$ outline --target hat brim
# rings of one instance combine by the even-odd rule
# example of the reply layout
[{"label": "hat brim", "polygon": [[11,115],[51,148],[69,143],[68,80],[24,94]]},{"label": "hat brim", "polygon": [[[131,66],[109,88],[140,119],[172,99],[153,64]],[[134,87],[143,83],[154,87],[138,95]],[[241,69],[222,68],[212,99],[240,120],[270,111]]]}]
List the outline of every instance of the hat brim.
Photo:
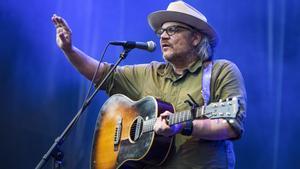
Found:
[{"label": "hat brim", "polygon": [[186,24],[191,26],[195,28],[201,32],[206,34],[210,40],[210,42],[214,45],[216,45],[218,41],[218,37],[216,31],[212,28],[214,27],[210,26],[207,22],[202,21],[202,20],[191,15],[185,14],[180,12],[172,11],[160,10],[162,11],[158,11],[151,13],[148,17],[148,22],[152,29],[155,31],[160,28],[161,28],[162,24],[166,22],[178,22]]}]

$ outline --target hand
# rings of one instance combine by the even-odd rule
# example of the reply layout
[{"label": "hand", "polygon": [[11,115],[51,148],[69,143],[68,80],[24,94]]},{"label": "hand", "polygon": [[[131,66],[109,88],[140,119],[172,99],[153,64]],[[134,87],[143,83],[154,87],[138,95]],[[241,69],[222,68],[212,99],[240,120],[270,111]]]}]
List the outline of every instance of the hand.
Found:
[{"label": "hand", "polygon": [[160,135],[167,136],[172,136],[180,132],[182,128],[182,126],[181,124],[177,124],[170,127],[171,126],[167,125],[166,118],[173,113],[170,112],[168,111],[163,112],[165,113],[160,114],[160,115],[157,119],[154,125],[154,129],[155,133]]},{"label": "hand", "polygon": [[56,42],[59,47],[60,48],[64,51],[70,51],[72,48],[72,41],[71,37],[72,33],[66,21],[61,17],[54,14],[51,19],[54,24],[54,25],[56,28]]}]

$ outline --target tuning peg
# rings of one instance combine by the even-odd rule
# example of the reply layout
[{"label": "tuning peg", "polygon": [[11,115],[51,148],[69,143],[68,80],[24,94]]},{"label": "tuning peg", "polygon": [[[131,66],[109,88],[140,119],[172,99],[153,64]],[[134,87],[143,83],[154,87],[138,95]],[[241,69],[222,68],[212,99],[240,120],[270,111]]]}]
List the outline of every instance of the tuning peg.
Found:
[{"label": "tuning peg", "polygon": [[234,123],[234,121],[235,120],[231,119],[230,118],[229,123],[233,124],[231,123]]}]

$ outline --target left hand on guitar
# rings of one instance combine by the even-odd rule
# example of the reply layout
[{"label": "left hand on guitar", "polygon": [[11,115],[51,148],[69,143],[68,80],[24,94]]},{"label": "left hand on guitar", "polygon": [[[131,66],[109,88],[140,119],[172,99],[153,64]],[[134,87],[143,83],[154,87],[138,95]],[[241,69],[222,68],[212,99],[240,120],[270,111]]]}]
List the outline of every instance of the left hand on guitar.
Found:
[{"label": "left hand on guitar", "polygon": [[172,113],[168,111],[163,112],[165,113],[160,114],[160,115],[157,119],[154,125],[154,128],[153,128],[156,134],[165,136],[167,137],[172,136],[180,132],[181,132],[182,128],[183,128],[182,124],[177,124],[170,127],[167,123],[167,119],[169,115],[173,114]]}]

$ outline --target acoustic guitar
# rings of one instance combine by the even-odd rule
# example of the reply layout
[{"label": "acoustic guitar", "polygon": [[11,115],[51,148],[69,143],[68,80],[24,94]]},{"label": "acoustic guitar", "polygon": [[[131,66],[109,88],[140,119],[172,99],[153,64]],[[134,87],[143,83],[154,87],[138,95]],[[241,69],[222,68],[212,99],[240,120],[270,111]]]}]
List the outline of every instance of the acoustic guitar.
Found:
[{"label": "acoustic guitar", "polygon": [[239,108],[238,98],[233,98],[218,102],[212,103],[206,106],[199,107],[192,111],[175,112],[174,107],[170,104],[157,99],[151,96],[144,97],[142,100],[134,101],[123,95],[117,94],[110,97],[103,105],[99,113],[95,130],[93,142],[93,149],[91,159],[91,168],[96,169],[135,168],[142,168],[147,165],[161,165],[169,155],[174,137],[166,137],[158,135],[152,130],[157,117],[162,113],[167,110],[174,113],[166,120],[170,126],[193,119],[198,119],[205,118],[214,119],[221,118],[229,120],[235,118]]}]

